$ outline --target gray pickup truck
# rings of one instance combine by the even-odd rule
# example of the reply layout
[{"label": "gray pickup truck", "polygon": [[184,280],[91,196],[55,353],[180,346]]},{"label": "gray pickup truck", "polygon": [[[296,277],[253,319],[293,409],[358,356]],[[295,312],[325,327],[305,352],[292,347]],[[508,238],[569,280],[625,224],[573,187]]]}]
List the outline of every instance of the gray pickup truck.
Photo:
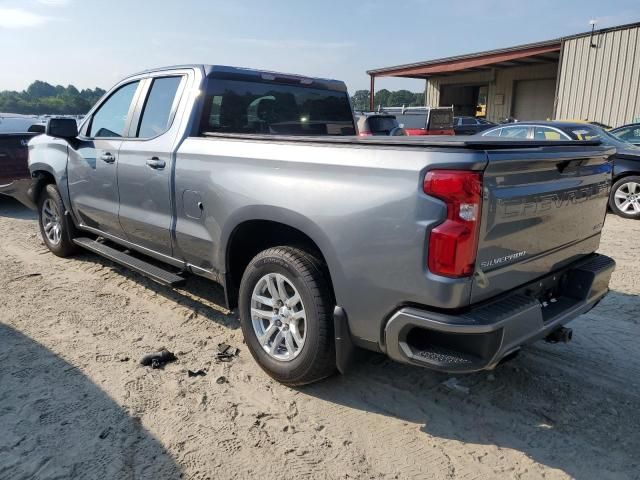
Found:
[{"label": "gray pickup truck", "polygon": [[291,385],[308,383],[345,369],[357,347],[385,353],[394,360],[444,371],[468,372],[492,368],[526,344],[542,338],[567,341],[570,331],[562,325],[593,307],[607,292],[614,261],[596,253],[604,221],[611,176],[610,156],[614,151],[595,142],[413,137],[358,137],[345,85],[337,81],[218,66],[190,65],[142,72],[118,83],[90,112],[79,129],[73,121],[51,118],[45,134],[32,139],[29,146],[30,199],[38,209],[43,240],[54,254],[67,257],[81,246],[167,285],[178,285],[190,274],[205,277],[223,285],[229,309],[238,307],[243,332],[250,352],[263,369],[280,382]]}]

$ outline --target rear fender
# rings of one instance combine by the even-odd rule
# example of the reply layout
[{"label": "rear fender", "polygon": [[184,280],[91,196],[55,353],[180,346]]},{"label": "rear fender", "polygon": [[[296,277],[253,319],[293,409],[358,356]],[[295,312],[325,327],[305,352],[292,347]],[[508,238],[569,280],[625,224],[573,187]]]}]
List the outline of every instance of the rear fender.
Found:
[{"label": "rear fender", "polygon": [[326,262],[333,285],[344,277],[334,249],[329,239],[323,231],[317,224],[307,217],[289,209],[265,205],[251,205],[237,210],[227,219],[222,230],[220,249],[216,261],[217,265],[224,265],[224,271],[227,272],[227,255],[229,248],[229,242],[233,233],[239,225],[247,221],[258,220],[270,221],[280,223],[299,231],[311,239],[320,250]]}]

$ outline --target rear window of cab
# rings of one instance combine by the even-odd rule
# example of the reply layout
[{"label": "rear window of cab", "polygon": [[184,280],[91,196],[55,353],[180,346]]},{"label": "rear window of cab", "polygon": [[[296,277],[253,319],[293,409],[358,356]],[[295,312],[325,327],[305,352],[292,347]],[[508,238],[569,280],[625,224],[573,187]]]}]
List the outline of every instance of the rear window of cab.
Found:
[{"label": "rear window of cab", "polygon": [[346,92],[295,85],[255,81],[212,79],[207,88],[201,125],[201,132],[220,133],[301,135],[331,135],[338,136],[355,135],[355,126],[349,98]]}]

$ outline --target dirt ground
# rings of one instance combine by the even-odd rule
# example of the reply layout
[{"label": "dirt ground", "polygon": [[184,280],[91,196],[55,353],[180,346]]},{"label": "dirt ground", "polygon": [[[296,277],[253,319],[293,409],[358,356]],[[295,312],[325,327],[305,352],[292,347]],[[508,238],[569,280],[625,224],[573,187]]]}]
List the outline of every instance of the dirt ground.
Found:
[{"label": "dirt ground", "polygon": [[[48,253],[38,235],[34,214],[10,199],[0,198],[0,479],[212,479],[389,478],[450,479],[537,478],[640,479],[640,223],[608,216],[601,251],[618,260],[611,293],[596,309],[573,322],[574,341],[567,345],[536,344],[494,371],[458,377],[459,390],[444,386],[449,376],[393,363],[381,355],[369,354],[346,376],[336,376],[316,385],[293,389],[276,384],[257,367],[243,344],[237,316],[223,308],[222,289],[203,280],[191,279],[183,290],[167,289],[89,253],[63,260]],[[179,360],[160,371],[138,366],[140,356],[164,346],[177,354]],[[214,352],[221,341],[241,348],[240,356],[228,364],[215,363]],[[207,376],[188,377],[187,370],[206,369]]]}]

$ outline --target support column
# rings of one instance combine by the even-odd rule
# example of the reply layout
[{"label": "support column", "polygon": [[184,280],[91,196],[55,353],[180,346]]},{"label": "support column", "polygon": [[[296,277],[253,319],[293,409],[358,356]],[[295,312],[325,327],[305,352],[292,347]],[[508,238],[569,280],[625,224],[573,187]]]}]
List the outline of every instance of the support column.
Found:
[{"label": "support column", "polygon": [[374,97],[375,85],[375,77],[374,75],[370,75],[370,102],[369,108],[371,112],[375,111],[375,101]]}]

